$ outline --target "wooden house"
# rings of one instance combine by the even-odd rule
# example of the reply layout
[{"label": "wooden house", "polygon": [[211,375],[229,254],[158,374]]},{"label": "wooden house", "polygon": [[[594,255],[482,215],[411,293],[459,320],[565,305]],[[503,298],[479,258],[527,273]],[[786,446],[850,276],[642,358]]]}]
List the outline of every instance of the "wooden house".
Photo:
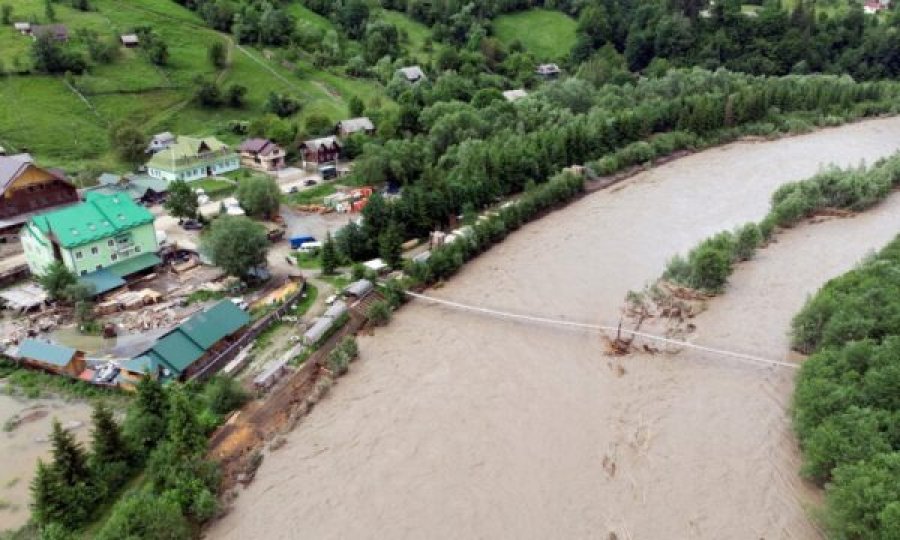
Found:
[{"label": "wooden house", "polygon": [[375,131],[375,127],[371,120],[367,117],[359,117],[340,121],[336,127],[336,135],[343,137],[347,137],[354,134],[358,134],[372,135]]},{"label": "wooden house", "polygon": [[335,161],[340,157],[341,147],[339,140],[334,136],[308,140],[300,144],[299,149],[303,158],[304,166],[312,166]]},{"label": "wooden house", "polygon": [[83,352],[69,348],[34,339],[27,339],[19,346],[17,355],[20,361],[26,366],[56,374],[65,375],[76,377],[86,368],[86,360]]},{"label": "wooden house", "polygon": [[267,171],[276,171],[285,168],[285,151],[278,145],[271,140],[259,138],[253,138],[243,141],[238,149],[241,160],[241,164],[245,167],[266,172]]},{"label": "wooden house", "polygon": [[26,221],[36,213],[53,208],[77,203],[79,199],[77,190],[62,171],[43,168],[34,164],[31,157],[25,153],[11,156],[0,156],[0,232],[16,233]]}]

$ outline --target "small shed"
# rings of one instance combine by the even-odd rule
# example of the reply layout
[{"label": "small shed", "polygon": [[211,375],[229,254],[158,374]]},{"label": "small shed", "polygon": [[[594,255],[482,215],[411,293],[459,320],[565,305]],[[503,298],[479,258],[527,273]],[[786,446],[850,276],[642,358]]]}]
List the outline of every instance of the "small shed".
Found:
[{"label": "small shed", "polygon": [[561,72],[561,71],[558,65],[554,63],[549,63],[547,64],[542,64],[538,65],[535,71],[539,76],[549,79],[556,78]]},{"label": "small shed", "polygon": [[32,27],[31,31],[31,35],[38,38],[44,35],[49,35],[49,37],[56,41],[67,42],[69,38],[68,28],[62,24],[51,24],[49,25],[37,25]]},{"label": "small shed", "polygon": [[34,339],[26,339],[19,347],[17,356],[25,365],[53,373],[77,377],[86,367],[86,360],[83,352],[67,347],[57,345]]},{"label": "small shed", "polygon": [[376,258],[363,263],[363,266],[368,269],[380,274],[388,270],[389,268],[387,264],[380,258]]},{"label": "small shed", "polygon": [[419,65],[412,66],[402,67],[398,69],[398,73],[400,73],[404,79],[411,83],[414,83],[427,79],[426,75]]},{"label": "small shed", "polygon": [[123,46],[127,48],[133,48],[139,46],[139,37],[135,34],[126,34],[120,35],[120,41]]},{"label": "small shed", "polygon": [[323,339],[334,324],[334,320],[330,318],[320,317],[304,334],[303,339],[303,343],[310,346],[318,344]]},{"label": "small shed", "polygon": [[375,133],[375,127],[372,121],[367,117],[359,117],[357,118],[347,119],[339,122],[336,127],[336,133],[340,136],[345,137],[356,133],[371,134]]},{"label": "small shed", "polygon": [[502,92],[503,97],[509,102],[514,102],[520,99],[527,97],[528,93],[523,89],[516,89],[512,90],[509,90]]},{"label": "small shed", "polygon": [[14,25],[14,29],[23,35],[29,35],[32,31],[32,27],[30,22],[15,22]]},{"label": "small shed", "polygon": [[343,290],[345,296],[361,299],[368,295],[375,288],[372,282],[366,279],[362,279],[352,283]]}]

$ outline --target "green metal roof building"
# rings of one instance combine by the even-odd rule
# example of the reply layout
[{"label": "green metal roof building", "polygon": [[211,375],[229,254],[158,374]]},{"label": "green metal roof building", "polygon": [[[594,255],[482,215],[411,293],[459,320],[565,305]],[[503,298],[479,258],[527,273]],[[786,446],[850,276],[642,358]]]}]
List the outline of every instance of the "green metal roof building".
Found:
[{"label": "green metal roof building", "polygon": [[236,170],[241,166],[239,156],[226,145],[214,137],[197,138],[178,136],[175,142],[153,156],[147,164],[147,172],[150,177],[171,182],[177,180],[190,181],[215,176]]},{"label": "green metal roof building", "polygon": [[157,265],[161,262],[156,253],[159,248],[154,227],[154,216],[145,208],[137,204],[129,197],[122,195],[106,195],[99,193],[87,193],[84,203],[33,217],[26,223],[21,232],[22,245],[32,274],[41,276],[53,261],[61,261],[84,281],[94,286],[97,295],[124,284],[124,277]]},{"label": "green metal roof building", "polygon": [[225,299],[206,310],[194,315],[170,332],[159,339],[154,346],[133,359],[133,367],[137,369],[156,370],[158,366],[167,369],[172,378],[182,378],[186,371],[225,338],[236,333],[250,323],[249,315],[229,300]]}]

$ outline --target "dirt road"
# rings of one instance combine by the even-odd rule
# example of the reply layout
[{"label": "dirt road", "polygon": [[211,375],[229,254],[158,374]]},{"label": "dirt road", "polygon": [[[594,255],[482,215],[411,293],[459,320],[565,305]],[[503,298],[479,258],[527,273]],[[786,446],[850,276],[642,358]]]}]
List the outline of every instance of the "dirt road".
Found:
[{"label": "dirt road", "polygon": [[[804,511],[817,495],[796,476],[798,456],[786,413],[794,372],[754,367],[696,353],[609,358],[599,335],[527,325],[414,303],[399,312],[390,326],[361,341],[361,360],[278,451],[266,457],[253,483],[242,493],[230,514],[211,528],[209,538],[608,538],[612,531],[620,538],[813,538],[819,535]],[[589,196],[524,228],[468,266],[435,295],[461,302],[521,313],[600,324],[616,323],[626,291],[639,288],[660,274],[667,259],[710,234],[764,216],[771,193],[782,183],[807,177],[829,162],[850,165],[888,155],[900,145],[900,118],[876,120],[775,142],[735,144],[694,155],[639,175],[616,188]],[[788,358],[786,326],[808,293],[895,235],[900,223],[900,200],[896,195],[878,209],[852,219],[836,220],[791,231],[736,273],[727,293],[697,320],[699,342],[779,359]]]}]

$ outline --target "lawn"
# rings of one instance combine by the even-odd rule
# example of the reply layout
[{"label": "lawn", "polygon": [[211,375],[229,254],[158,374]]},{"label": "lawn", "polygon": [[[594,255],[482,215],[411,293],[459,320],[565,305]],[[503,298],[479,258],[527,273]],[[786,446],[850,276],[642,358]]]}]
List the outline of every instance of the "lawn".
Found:
[{"label": "lawn", "polygon": [[318,253],[313,254],[298,251],[293,253],[293,256],[296,260],[298,267],[304,269],[319,269],[321,266],[321,258]]},{"label": "lawn", "polygon": [[542,9],[532,9],[527,11],[500,16],[494,20],[494,32],[502,42],[509,44],[516,40],[520,41],[527,49],[542,60],[554,60],[567,56],[575,43],[576,20],[560,12]]},{"label": "lawn", "polygon": [[431,32],[428,27],[400,12],[389,10],[382,10],[381,15],[384,20],[394,25],[407,35],[409,41],[404,44],[407,47],[409,54],[416,58],[420,63],[428,63],[434,51],[430,52],[426,51],[424,47],[426,40],[431,37]]},{"label": "lawn", "polygon": [[206,178],[190,182],[190,186],[195,189],[199,188],[203,189],[206,194],[211,197],[233,192],[236,187],[235,183],[224,180],[209,178]]}]

